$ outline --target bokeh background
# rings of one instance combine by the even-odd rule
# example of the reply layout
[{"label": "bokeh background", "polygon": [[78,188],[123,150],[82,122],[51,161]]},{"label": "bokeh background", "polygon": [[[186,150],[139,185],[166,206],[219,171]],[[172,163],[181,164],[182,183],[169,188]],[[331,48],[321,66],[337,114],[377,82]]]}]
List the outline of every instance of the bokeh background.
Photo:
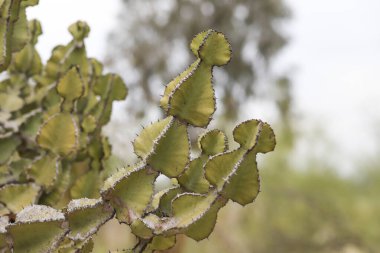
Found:
[{"label": "bokeh background", "polygon": [[[343,253],[380,252],[380,152],[379,139],[380,111],[378,106],[380,95],[380,0],[313,0],[309,1],[293,0],[113,0],[41,0],[39,5],[29,9],[28,17],[40,19],[45,34],[40,37],[38,47],[43,60],[47,60],[53,47],[71,40],[66,28],[77,20],[85,20],[91,27],[91,33],[86,42],[89,55],[104,61],[108,70],[122,75],[131,91],[127,100],[116,105],[106,132],[113,143],[113,151],[119,157],[118,166],[134,161],[131,142],[142,126],[162,116],[157,102],[163,92],[163,86],[192,62],[193,58],[188,47],[191,38],[200,31],[213,28],[226,34],[232,44],[233,58],[227,68],[215,70],[214,82],[218,99],[218,111],[211,125],[230,133],[236,122],[252,118],[259,118],[270,123],[276,131],[278,144],[275,152],[260,157],[262,190],[255,203],[244,208],[231,203],[221,211],[216,228],[210,238],[199,243],[183,237],[178,237],[178,245],[169,252],[199,252],[306,253],[310,252]],[[95,252],[103,252],[135,244],[127,226],[112,221],[97,234]]]}]

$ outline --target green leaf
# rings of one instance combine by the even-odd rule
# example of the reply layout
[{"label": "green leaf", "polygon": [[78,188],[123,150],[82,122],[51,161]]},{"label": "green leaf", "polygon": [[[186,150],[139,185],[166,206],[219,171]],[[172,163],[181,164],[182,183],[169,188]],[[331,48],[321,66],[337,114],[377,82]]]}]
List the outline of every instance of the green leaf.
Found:
[{"label": "green leaf", "polygon": [[187,78],[187,76],[195,70],[198,66],[200,62],[200,60],[197,60],[192,64],[183,72],[173,79],[165,88],[164,94],[160,101],[160,105],[167,113],[168,109],[169,98],[171,94],[180,83]]},{"label": "green leaf", "polygon": [[151,200],[154,189],[154,182],[158,174],[158,173],[143,167],[138,167],[132,170],[124,169],[118,172],[113,176],[106,180],[105,184],[101,192],[103,199],[109,201],[116,210],[116,216],[119,221],[129,224],[134,220],[142,216]]},{"label": "green leaf", "polygon": [[83,129],[86,133],[90,133],[94,131],[95,130],[97,125],[96,124],[96,120],[94,116],[90,114],[91,115],[87,115],[83,120],[81,125]]},{"label": "green leaf", "polygon": [[231,50],[230,45],[226,38],[225,38],[224,34],[217,32],[213,30],[208,30],[207,34],[204,38],[203,43],[199,47],[198,55],[206,64],[220,66],[227,64],[231,58]]},{"label": "green leaf", "polygon": [[175,197],[177,197],[178,194],[183,193],[183,190],[179,187],[178,186],[176,187],[170,188],[164,192],[160,198],[159,203],[158,209],[164,217],[165,216],[171,216],[172,214],[172,202]]},{"label": "green leaf", "polygon": [[36,140],[39,146],[56,154],[62,156],[66,156],[76,151],[78,139],[78,131],[76,123],[73,116],[67,113],[59,113],[50,117],[41,127],[37,135]]},{"label": "green leaf", "polygon": [[24,102],[17,94],[8,92],[10,93],[0,93],[0,107],[1,111],[12,112],[20,110],[24,105]]},{"label": "green leaf", "polygon": [[19,139],[13,136],[8,136],[10,137],[6,137],[0,138],[0,151],[1,149],[0,156],[0,164],[3,164],[7,162],[11,156],[16,150],[16,149],[21,142]]},{"label": "green leaf", "polygon": [[84,38],[88,37],[89,31],[90,33],[90,28],[87,23],[82,21],[79,21],[69,26],[69,31],[74,38],[74,39],[78,41],[82,41]]},{"label": "green leaf", "polygon": [[8,232],[13,242],[13,253],[47,253],[52,251],[56,247],[67,231],[67,226],[65,220],[64,214],[50,207],[38,205],[35,205],[24,208],[21,212],[17,214],[15,223],[8,226]]},{"label": "green leaf", "polygon": [[136,138],[133,142],[133,145],[136,156],[137,154],[140,158],[144,159],[151,153],[159,137],[164,134],[167,127],[171,124],[172,118],[173,117],[166,117],[166,118],[156,122],[144,128]]},{"label": "green leaf", "polygon": [[41,190],[39,186],[33,183],[27,183],[23,184],[9,184],[5,185],[0,188],[0,202],[5,204],[7,209],[13,213],[17,213],[24,207],[35,203],[40,195],[40,190]]},{"label": "green leaf", "polygon": [[209,156],[211,156],[224,152],[228,149],[228,141],[226,136],[224,132],[217,129],[206,132],[204,135],[200,136],[198,143],[200,148],[202,152],[203,153]]},{"label": "green leaf", "polygon": [[56,180],[57,180],[57,176],[59,171],[59,167],[61,166],[60,162],[58,158],[53,156],[45,155],[34,161],[31,165],[27,170],[27,174],[28,178],[32,179],[39,185],[40,185],[46,189],[50,189]]},{"label": "green leaf", "polygon": [[259,177],[259,173],[257,167],[256,158],[256,154],[252,151],[245,155],[243,159],[231,175],[227,179],[222,191],[222,194],[228,198],[244,206],[245,205],[254,201],[257,196],[259,192],[260,184]]},{"label": "green leaf", "polygon": [[217,187],[218,190],[221,190],[228,176],[233,172],[234,168],[240,161],[245,154],[245,150],[241,149],[238,149],[233,151],[223,153],[215,156],[210,159],[204,166],[206,179],[213,185]]},{"label": "green leaf", "polygon": [[194,68],[192,72],[187,75],[173,91],[169,97],[168,108],[168,114],[185,121],[194,126],[202,127],[206,127],[211,120],[211,118],[216,109],[215,104],[215,96],[211,81],[212,81],[212,66],[199,62],[199,64]]},{"label": "green leaf", "polygon": [[134,235],[138,237],[138,238],[149,239],[153,237],[153,233],[151,229],[145,225],[145,224],[142,220],[138,218],[139,219],[134,220],[130,226],[131,227],[131,231]]},{"label": "green leaf", "polygon": [[206,238],[211,234],[214,229],[217,219],[217,215],[220,209],[225,206],[228,200],[219,197],[215,201],[210,208],[201,218],[187,228],[185,234],[189,237],[197,241],[198,241],[202,240]]},{"label": "green leaf", "polygon": [[172,236],[154,236],[152,240],[147,247],[147,250],[153,250],[151,251],[160,250],[167,250],[173,247],[175,247],[174,246],[176,242],[176,236],[174,235]]},{"label": "green leaf", "polygon": [[214,192],[212,192],[207,195],[204,195],[192,193],[184,193],[177,196],[172,202],[172,207],[173,217],[171,221],[164,225],[164,229],[168,230],[172,228],[187,228],[187,227],[203,217],[210,208],[218,195]]},{"label": "green leaf", "polygon": [[10,43],[12,48],[12,52],[16,52],[21,50],[28,43],[30,39],[30,34],[28,28],[28,23],[26,17],[26,12],[25,7],[20,7],[17,20],[14,24],[11,38]]},{"label": "green leaf", "polygon": [[31,116],[27,118],[25,122],[24,121],[20,127],[20,132],[24,135],[22,136],[26,136],[33,140],[34,140],[39,129],[43,122],[41,113],[37,113],[37,114]]},{"label": "green leaf", "polygon": [[64,100],[70,103],[82,96],[84,92],[84,84],[81,78],[80,72],[78,67],[73,67],[58,81],[57,88],[58,94],[64,98]]},{"label": "green leaf", "polygon": [[81,240],[82,241],[88,238],[98,231],[99,228],[105,223],[112,218],[114,214],[114,210],[108,203],[104,203],[101,199],[90,199],[84,198],[82,199],[76,199],[69,202],[67,209],[67,218],[69,225],[70,231],[68,235],[69,238],[75,241]]},{"label": "green leaf", "polygon": [[151,166],[155,170],[164,174],[169,177],[176,177],[181,174],[189,160],[190,147],[186,125],[185,125],[174,119],[172,119],[169,125],[164,133],[160,136],[161,138],[157,139],[152,151],[146,159],[147,164]]},{"label": "green leaf", "polygon": [[191,161],[188,166],[185,170],[183,174],[178,178],[178,182],[185,188],[190,191],[200,193],[207,193],[209,189],[210,185],[208,181],[207,181],[205,177],[205,173],[203,167],[207,160],[207,157],[200,157]]},{"label": "green leaf", "polygon": [[78,178],[76,180],[74,184],[70,190],[70,194],[73,199],[84,198],[95,198],[100,197],[99,192],[99,186],[100,182],[99,173],[97,170],[91,170],[86,173]]}]

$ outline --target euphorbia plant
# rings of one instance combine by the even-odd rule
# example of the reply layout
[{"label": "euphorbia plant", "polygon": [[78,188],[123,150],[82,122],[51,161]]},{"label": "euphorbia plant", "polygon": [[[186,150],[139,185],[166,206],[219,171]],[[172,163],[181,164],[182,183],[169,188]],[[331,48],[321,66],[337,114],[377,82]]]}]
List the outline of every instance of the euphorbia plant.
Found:
[{"label": "euphorbia plant", "polygon": [[[0,199],[2,216],[0,226],[0,249],[4,252],[91,252],[93,247],[92,237],[103,224],[114,217],[121,223],[129,225],[138,242],[134,248],[123,252],[149,252],[167,249],[175,245],[176,234],[184,234],[195,240],[206,239],[214,229],[219,210],[231,200],[243,205],[253,202],[259,192],[259,177],[256,159],[257,154],[272,151],[275,146],[274,133],[268,124],[258,120],[248,120],[236,126],[233,132],[233,140],[240,145],[237,149],[228,150],[227,136],[220,130],[203,130],[198,143],[201,152],[199,156],[191,159],[191,146],[188,132],[191,127],[207,128],[216,109],[215,96],[212,81],[213,67],[227,64],[231,57],[230,46],[224,35],[213,30],[204,31],[195,36],[190,46],[196,60],[184,71],[167,84],[160,104],[167,117],[145,127],[133,142],[134,151],[138,158],[136,164],[119,169],[113,173],[108,161],[112,148],[100,130],[110,119],[113,101],[125,99],[128,90],[119,76],[114,74],[103,74],[102,66],[97,60],[87,58],[84,41],[90,30],[85,22],[77,22],[68,29],[74,38],[68,45],[55,47],[49,60],[44,66],[35,48],[41,28],[37,21],[30,21],[25,31],[28,39],[23,48],[13,54],[9,67],[6,59],[3,66],[7,69],[7,78],[0,83],[1,128],[0,147],[1,182]],[[157,179],[160,174],[171,179],[171,184],[165,190],[157,190]],[[6,36],[11,39],[18,34],[10,29]],[[10,2],[14,4],[21,1],[3,1],[2,8]],[[20,19],[24,9],[18,8]]]}]

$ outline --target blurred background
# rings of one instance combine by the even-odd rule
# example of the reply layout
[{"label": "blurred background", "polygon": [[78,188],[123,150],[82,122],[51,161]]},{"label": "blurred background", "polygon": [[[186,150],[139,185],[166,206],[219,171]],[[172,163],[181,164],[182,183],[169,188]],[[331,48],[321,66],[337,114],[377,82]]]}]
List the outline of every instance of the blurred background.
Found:
[{"label": "blurred background", "polygon": [[[107,70],[122,75],[130,90],[127,100],[116,105],[106,132],[112,141],[114,153],[119,157],[119,166],[134,162],[131,142],[144,125],[163,116],[158,104],[165,85],[193,61],[188,45],[194,35],[201,31],[212,28],[224,33],[232,44],[233,58],[226,68],[215,68],[214,77],[218,110],[209,128],[219,127],[230,134],[237,122],[256,117],[270,123],[276,132],[278,144],[275,152],[260,157],[262,190],[255,203],[243,208],[233,202],[221,211],[214,233],[208,239],[199,243],[179,236],[177,246],[168,252],[250,252],[254,253],[301,252],[346,253],[379,252],[380,246],[380,147],[379,136],[380,112],[378,108],[380,76],[380,1],[368,0],[315,0],[311,1],[289,0],[115,0],[109,1],[91,0],[40,0],[40,5],[29,9],[28,18],[36,18],[41,21],[44,33],[39,39],[38,48],[42,57],[46,61],[55,45],[69,42],[70,38],[67,27],[76,20],[84,20],[91,26],[91,33],[86,42],[89,55],[105,62]],[[128,226],[112,221],[97,234],[95,253],[134,245],[134,238],[129,234]]]}]

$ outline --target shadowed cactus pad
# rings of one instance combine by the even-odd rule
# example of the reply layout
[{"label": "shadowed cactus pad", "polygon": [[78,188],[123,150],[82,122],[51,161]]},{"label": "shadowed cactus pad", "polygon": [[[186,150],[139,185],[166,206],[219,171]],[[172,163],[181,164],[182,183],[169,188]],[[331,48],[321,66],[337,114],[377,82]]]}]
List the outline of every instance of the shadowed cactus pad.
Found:
[{"label": "shadowed cactus pad", "polygon": [[[112,150],[107,138],[102,135],[102,127],[110,121],[113,101],[126,99],[128,91],[122,79],[117,74],[103,74],[103,65],[95,59],[88,59],[84,41],[91,30],[85,22],[79,21],[68,27],[73,39],[68,44],[55,47],[46,65],[42,63],[35,46],[42,29],[37,21],[26,22],[24,9],[34,1],[18,0],[0,1],[0,11],[12,11],[0,19],[9,18],[7,26],[15,30],[0,35],[11,40],[14,44],[5,43],[0,63],[4,67],[10,59],[7,55],[14,51],[8,72],[9,78],[0,82],[0,149],[0,170],[1,174],[0,189],[1,214],[0,223],[0,252],[29,253],[91,253],[94,247],[93,236],[103,224],[113,218],[130,227],[138,242],[134,248],[121,250],[117,252],[151,252],[168,249],[176,245],[176,234],[183,234],[197,241],[207,238],[212,232],[217,221],[218,213],[231,200],[243,205],[253,202],[259,192],[259,173],[256,160],[257,154],[272,151],[276,145],[273,131],[268,124],[258,120],[248,120],[238,125],[233,132],[233,140],[239,144],[238,148],[231,150],[225,133],[217,129],[206,130],[198,137],[199,155],[193,155],[188,128],[195,127],[207,128],[216,109],[216,100],[212,80],[214,66],[226,65],[231,59],[230,45],[223,34],[213,30],[202,31],[192,40],[190,48],[196,58],[193,63],[166,86],[160,105],[166,114],[164,118],[143,128],[132,144],[138,160],[135,164],[114,170],[110,165],[112,160]],[[162,177],[170,178],[170,183],[163,187],[160,181]]]}]

